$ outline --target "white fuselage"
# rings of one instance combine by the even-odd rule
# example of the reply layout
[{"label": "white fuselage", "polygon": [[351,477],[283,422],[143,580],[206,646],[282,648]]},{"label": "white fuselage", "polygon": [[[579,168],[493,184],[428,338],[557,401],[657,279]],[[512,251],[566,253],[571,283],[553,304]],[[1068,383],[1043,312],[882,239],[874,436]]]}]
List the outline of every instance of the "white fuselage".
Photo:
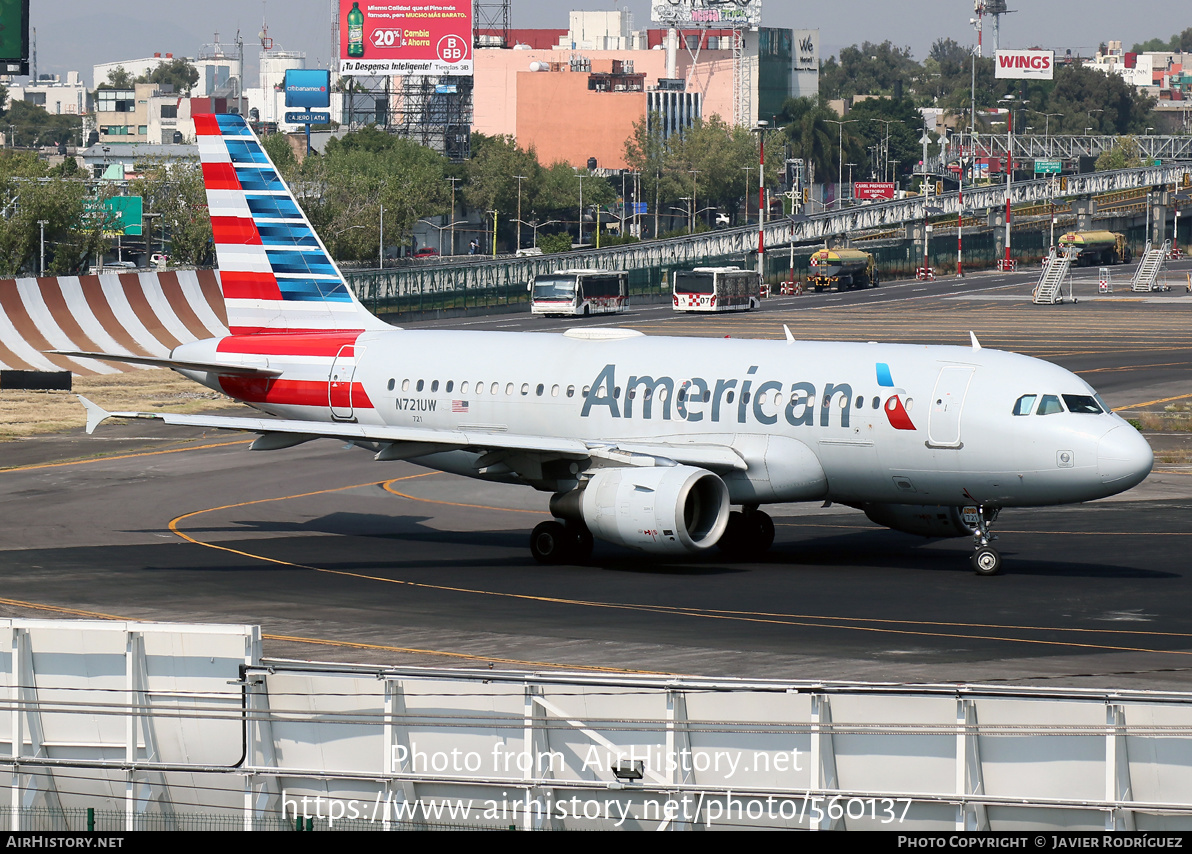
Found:
[{"label": "white fuselage", "polygon": [[[725,477],[733,504],[828,499],[845,503],[1024,506],[1077,502],[1113,495],[1139,483],[1151,469],[1152,453],[1140,434],[1114,413],[1067,411],[1014,415],[1016,402],[1025,395],[1090,398],[1096,393],[1079,377],[1051,363],[1012,353],[966,347],[647,337],[588,339],[555,334],[398,330],[360,333],[350,359],[270,357],[270,365],[286,369],[282,378],[328,384],[332,372],[353,391],[339,397],[335,409],[307,397],[299,402],[256,401],[253,405],[279,416],[316,421],[355,420],[362,424],[576,439],[598,444],[641,443],[657,446],[715,445],[731,447],[745,460],[746,470]],[[449,451],[417,459],[430,466],[482,478],[475,452]],[[568,488],[548,480],[538,488]]]}]

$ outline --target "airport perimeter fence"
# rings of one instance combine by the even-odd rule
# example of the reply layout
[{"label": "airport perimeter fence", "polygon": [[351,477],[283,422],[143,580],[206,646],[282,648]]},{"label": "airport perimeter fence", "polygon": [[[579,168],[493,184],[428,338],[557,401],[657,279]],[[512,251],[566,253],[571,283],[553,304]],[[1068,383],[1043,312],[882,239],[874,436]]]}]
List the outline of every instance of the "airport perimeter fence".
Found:
[{"label": "airport perimeter fence", "polygon": [[[507,258],[455,267],[444,265],[417,271],[406,268],[348,272],[344,276],[357,297],[376,315],[400,317],[447,311],[529,310],[529,284],[535,275],[549,271],[542,260]],[[756,253],[707,255],[694,262],[687,260],[659,260],[666,256],[640,252],[625,257],[628,262],[638,258],[645,263],[620,265],[628,272],[630,301],[668,302],[674,272],[698,266],[735,266],[751,269],[756,266]],[[882,241],[857,241],[851,246],[873,253],[882,281],[914,278],[923,261],[922,241],[891,237]],[[771,249],[765,254],[764,279],[774,290],[793,273],[796,280],[805,281],[810,271],[809,257],[822,246],[817,244]],[[1001,258],[1000,229],[985,226],[966,229],[963,235],[963,265],[966,270],[993,269]],[[1048,251],[1050,236],[1046,223],[1015,226],[1010,253],[1022,269],[1037,267]],[[939,276],[956,271],[957,241],[955,231],[931,236],[929,262]],[[1145,227],[1139,226],[1126,229],[1128,240],[1141,246]],[[567,263],[552,265],[558,269],[587,266],[579,253]],[[608,256],[587,263],[601,269],[609,267]]]}]

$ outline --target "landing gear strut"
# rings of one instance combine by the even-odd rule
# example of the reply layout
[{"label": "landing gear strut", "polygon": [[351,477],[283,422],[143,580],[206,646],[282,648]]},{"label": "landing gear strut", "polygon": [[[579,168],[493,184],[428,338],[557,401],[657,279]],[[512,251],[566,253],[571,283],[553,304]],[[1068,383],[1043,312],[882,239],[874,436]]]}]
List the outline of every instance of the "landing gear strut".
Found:
[{"label": "landing gear strut", "polygon": [[735,511],[730,513],[725,532],[717,543],[718,548],[731,557],[749,559],[758,558],[767,552],[773,543],[775,532],[773,521],[768,514],[758,509],[756,505],[746,505],[741,512]]},{"label": "landing gear strut", "polygon": [[557,565],[585,561],[592,553],[594,542],[591,532],[582,523],[569,521],[565,524],[555,520],[539,523],[533,530],[530,537],[530,550],[536,561],[545,565]]},{"label": "landing gear strut", "polygon": [[976,518],[971,520],[974,534],[974,553],[971,559],[971,563],[975,574],[983,576],[992,576],[997,574],[1001,571],[1002,561],[1000,554],[990,543],[997,537],[990,533],[990,524],[996,520],[999,510],[995,509],[990,510],[987,517],[985,507],[977,506],[976,511]]}]

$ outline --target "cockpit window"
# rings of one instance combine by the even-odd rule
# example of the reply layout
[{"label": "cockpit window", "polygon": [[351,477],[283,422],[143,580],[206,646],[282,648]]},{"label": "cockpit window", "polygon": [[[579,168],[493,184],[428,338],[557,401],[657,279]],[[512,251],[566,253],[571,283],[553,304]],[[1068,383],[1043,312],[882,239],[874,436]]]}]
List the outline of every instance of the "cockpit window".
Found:
[{"label": "cockpit window", "polygon": [[1094,397],[1085,395],[1073,395],[1065,394],[1062,395],[1065,405],[1069,412],[1085,414],[1101,414],[1103,410]]},{"label": "cockpit window", "polygon": [[1037,397],[1035,394],[1027,394],[1020,397],[1016,402],[1012,413],[1016,416],[1023,416],[1030,415]]},{"label": "cockpit window", "polygon": [[1060,403],[1059,398],[1055,395],[1043,395],[1036,413],[1038,415],[1047,415],[1061,413],[1064,411]]}]

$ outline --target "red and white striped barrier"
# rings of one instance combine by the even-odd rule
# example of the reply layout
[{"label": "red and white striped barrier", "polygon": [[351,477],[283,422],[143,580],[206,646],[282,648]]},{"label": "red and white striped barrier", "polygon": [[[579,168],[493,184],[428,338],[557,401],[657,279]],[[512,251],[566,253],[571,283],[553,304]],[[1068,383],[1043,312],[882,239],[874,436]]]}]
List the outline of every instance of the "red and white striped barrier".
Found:
[{"label": "red and white striped barrier", "polygon": [[228,335],[226,311],[216,270],[115,273],[93,276],[26,278],[0,280],[0,368],[20,370],[68,370],[77,375],[107,374],[139,369],[135,366],[49,355],[43,351],[55,349],[123,353],[141,356],[165,357],[180,343]]}]

